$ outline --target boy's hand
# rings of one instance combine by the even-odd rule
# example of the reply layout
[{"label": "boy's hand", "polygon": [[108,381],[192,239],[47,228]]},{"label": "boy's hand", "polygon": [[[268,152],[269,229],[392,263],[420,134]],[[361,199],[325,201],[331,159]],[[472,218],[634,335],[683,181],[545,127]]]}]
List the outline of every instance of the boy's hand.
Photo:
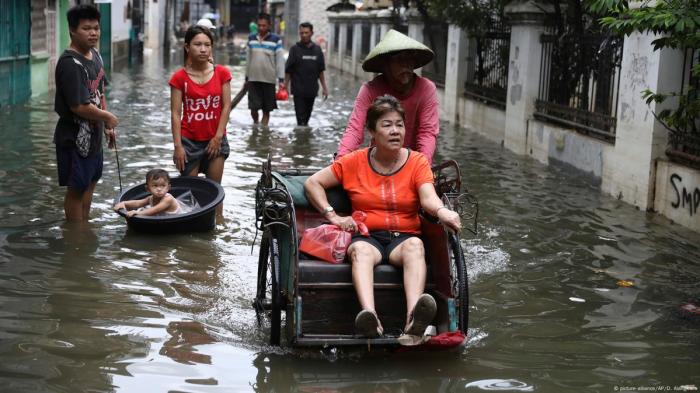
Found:
[{"label": "boy's hand", "polygon": [[138,214],[138,211],[134,210],[133,210],[126,212],[127,217],[132,217]]},{"label": "boy's hand", "polygon": [[111,112],[107,112],[108,116],[108,120],[106,121],[105,122],[105,128],[108,129],[114,129],[118,125],[119,121],[117,117],[113,114]]},{"label": "boy's hand", "polygon": [[113,208],[114,211],[117,211],[122,209],[126,209],[125,203],[124,202],[120,202],[116,204],[115,204]]},{"label": "boy's hand", "polygon": [[111,149],[115,148],[116,144],[116,133],[114,129],[111,129],[105,128],[105,136],[107,137],[108,143],[108,148]]}]

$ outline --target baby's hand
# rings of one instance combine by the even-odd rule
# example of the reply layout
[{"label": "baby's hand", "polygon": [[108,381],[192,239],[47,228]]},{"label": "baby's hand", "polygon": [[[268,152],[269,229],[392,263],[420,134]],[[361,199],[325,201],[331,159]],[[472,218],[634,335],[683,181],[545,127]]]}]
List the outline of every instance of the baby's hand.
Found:
[{"label": "baby's hand", "polygon": [[136,215],[137,215],[138,211],[134,210],[133,210],[126,212],[127,217],[132,217]]},{"label": "baby's hand", "polygon": [[115,204],[113,208],[114,211],[117,211],[121,209],[126,209],[125,202],[122,202]]}]

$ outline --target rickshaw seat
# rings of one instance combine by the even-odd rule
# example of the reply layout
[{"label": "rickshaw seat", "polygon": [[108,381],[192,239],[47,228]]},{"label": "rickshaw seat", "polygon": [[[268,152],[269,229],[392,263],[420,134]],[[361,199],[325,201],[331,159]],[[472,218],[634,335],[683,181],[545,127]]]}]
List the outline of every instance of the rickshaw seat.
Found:
[{"label": "rickshaw seat", "polygon": [[[304,175],[294,176],[284,176],[277,173],[273,173],[274,178],[284,185],[292,199],[296,209],[304,209],[315,210],[306,197],[303,186],[305,181],[309,176]],[[342,187],[339,186],[326,190],[327,199],[337,212],[349,214],[352,212],[350,201]]]},{"label": "rickshaw seat", "polygon": [[[298,277],[299,283],[304,284],[337,283],[347,283],[352,284],[352,268],[350,263],[335,264],[322,261],[307,259],[299,259]],[[403,285],[403,280],[402,269],[388,264],[380,264],[374,268],[374,280],[375,284],[390,284]],[[428,269],[427,284],[432,283],[432,269]]]},{"label": "rickshaw seat", "polygon": [[[299,282],[304,284],[331,283],[352,283],[352,268],[350,263],[334,264],[315,260],[301,259],[299,262]],[[388,264],[381,264],[374,269],[374,279],[375,283],[388,284],[403,284],[403,278],[400,269]]]}]

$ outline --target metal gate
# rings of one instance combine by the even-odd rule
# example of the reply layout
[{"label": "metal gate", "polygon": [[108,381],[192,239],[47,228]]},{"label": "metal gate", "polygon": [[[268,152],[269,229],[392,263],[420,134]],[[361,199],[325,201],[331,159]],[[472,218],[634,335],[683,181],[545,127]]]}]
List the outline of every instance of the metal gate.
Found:
[{"label": "metal gate", "polygon": [[27,101],[31,95],[30,62],[30,51],[31,3],[25,0],[0,0],[0,41],[0,87],[0,106],[10,105]]}]

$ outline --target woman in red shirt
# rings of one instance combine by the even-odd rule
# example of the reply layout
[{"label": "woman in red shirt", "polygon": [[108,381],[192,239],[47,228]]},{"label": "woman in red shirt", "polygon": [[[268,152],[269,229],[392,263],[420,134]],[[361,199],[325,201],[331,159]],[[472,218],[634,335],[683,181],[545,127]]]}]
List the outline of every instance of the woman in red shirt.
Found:
[{"label": "woman in red shirt", "polygon": [[[231,74],[226,67],[210,63],[214,40],[210,30],[199,26],[192,26],[186,31],[184,50],[185,66],[174,73],[169,82],[171,89],[171,119],[174,148],[173,161],[183,176],[195,176],[199,173],[204,173],[206,177],[220,183],[222,179],[224,163],[230,151],[226,136],[226,126],[228,122],[231,104],[231,95],[230,86]],[[221,214],[221,204],[216,211]]]},{"label": "woman in red shirt", "polygon": [[[375,337],[384,333],[375,310],[373,287],[373,268],[384,261],[403,268],[404,285],[408,312],[406,318],[405,334],[411,336],[421,336],[434,317],[436,310],[435,300],[428,294],[423,293],[427,271],[423,243],[419,236],[421,232],[419,213],[421,207],[451,229],[459,231],[461,227],[459,215],[443,205],[434,188],[432,171],[426,157],[422,154],[403,147],[405,133],[403,109],[397,99],[389,95],[377,97],[367,112],[367,126],[376,146],[355,151],[340,158],[331,165],[311,176],[305,183],[306,198],[333,224],[355,234],[346,254],[353,265],[352,274],[354,284],[362,310],[355,319],[355,328],[357,333],[364,336]],[[342,217],[336,214],[326,198],[325,189],[341,185],[349,196],[353,210],[361,210],[367,214],[365,223],[370,231],[370,237],[365,237],[357,234],[357,225],[351,217]],[[409,338],[405,343],[417,343]]]}]

